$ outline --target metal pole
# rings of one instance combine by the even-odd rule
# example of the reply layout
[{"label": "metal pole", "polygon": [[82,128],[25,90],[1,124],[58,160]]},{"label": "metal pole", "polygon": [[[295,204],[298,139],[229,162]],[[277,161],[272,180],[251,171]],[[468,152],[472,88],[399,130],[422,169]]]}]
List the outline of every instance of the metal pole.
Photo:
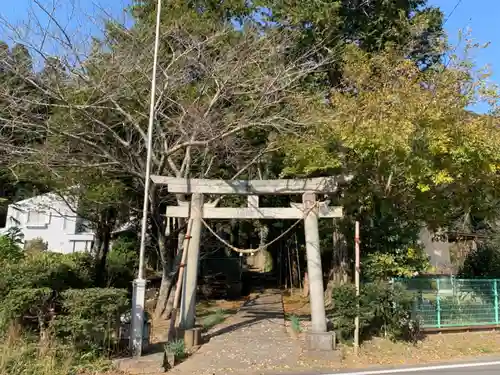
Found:
[{"label": "metal pole", "polygon": [[498,325],[499,323],[499,309],[498,296],[498,292],[497,279],[495,279],[493,283],[494,283],[493,291],[494,293],[494,300],[495,318],[495,324]]},{"label": "metal pole", "polygon": [[441,279],[437,278],[436,283],[437,292],[436,297],[436,315],[437,328],[441,328],[441,314],[440,295],[440,280]]},{"label": "metal pole", "polygon": [[356,291],[357,309],[357,313],[355,319],[355,330],[354,343],[355,353],[358,354],[359,348],[359,336],[360,332],[359,331],[360,327],[359,326],[360,322],[359,321],[359,307],[360,285],[360,249],[359,245],[360,241],[360,232],[359,223],[357,220],[355,223],[355,285]]},{"label": "metal pole", "polygon": [[144,278],[144,268],[145,246],[149,200],[152,151],[154,118],[156,94],[156,84],[157,68],[159,45],[162,1],[158,0],[157,5],[157,10],[154,51],[153,64],[153,69],[151,81],[151,90],[150,107],[148,128],[147,151],[144,192],[143,213],[141,227],[141,231],[139,261],[138,277],[134,282],[132,301],[132,324],[131,347],[134,356],[141,356],[142,350],[144,315],[145,296],[146,282]]}]

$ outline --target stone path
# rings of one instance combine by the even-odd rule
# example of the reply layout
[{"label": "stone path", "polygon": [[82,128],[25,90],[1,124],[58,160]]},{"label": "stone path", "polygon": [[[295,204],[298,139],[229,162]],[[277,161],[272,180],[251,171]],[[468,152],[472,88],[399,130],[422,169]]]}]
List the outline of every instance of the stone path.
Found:
[{"label": "stone path", "polygon": [[276,373],[294,368],[300,355],[300,348],[296,341],[292,340],[286,331],[282,302],[282,297],[280,291],[268,291],[263,294],[258,295],[243,306],[238,313],[208,333],[209,342],[204,345],[194,354],[169,372],[176,375],[210,375],[239,374],[256,375],[265,374],[269,371]]}]

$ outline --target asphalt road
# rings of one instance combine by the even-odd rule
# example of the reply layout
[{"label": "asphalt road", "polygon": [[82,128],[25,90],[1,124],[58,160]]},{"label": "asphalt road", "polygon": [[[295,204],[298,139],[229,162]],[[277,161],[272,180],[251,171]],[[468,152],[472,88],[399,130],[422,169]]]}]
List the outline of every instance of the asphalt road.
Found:
[{"label": "asphalt road", "polygon": [[413,367],[406,367],[387,369],[377,369],[347,372],[333,372],[329,374],[324,373],[320,375],[398,375],[396,374],[405,375],[480,375],[500,375],[500,360],[492,360],[488,361],[481,361],[464,363],[464,362],[451,363],[447,364],[431,366]]}]

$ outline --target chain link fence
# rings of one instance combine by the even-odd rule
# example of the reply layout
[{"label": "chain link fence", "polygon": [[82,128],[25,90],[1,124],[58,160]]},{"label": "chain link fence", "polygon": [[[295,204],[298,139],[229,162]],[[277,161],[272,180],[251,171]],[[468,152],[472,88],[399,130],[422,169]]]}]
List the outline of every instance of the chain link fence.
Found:
[{"label": "chain link fence", "polygon": [[423,328],[431,328],[435,329],[451,327],[490,326],[499,324],[499,300],[498,296],[499,280],[495,279],[460,279],[453,277],[420,277],[409,279],[394,279],[394,283],[399,283],[405,286],[407,290],[415,296],[414,311],[415,316],[420,320]]}]

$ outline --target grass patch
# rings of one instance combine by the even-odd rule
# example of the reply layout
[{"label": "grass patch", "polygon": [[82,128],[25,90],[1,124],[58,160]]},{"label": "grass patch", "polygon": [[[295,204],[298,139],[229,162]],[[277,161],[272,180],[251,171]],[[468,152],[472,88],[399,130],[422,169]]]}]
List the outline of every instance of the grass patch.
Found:
[{"label": "grass patch", "polygon": [[288,319],[290,322],[292,330],[296,333],[301,333],[302,331],[302,329],[300,319],[297,315],[290,315],[289,314]]},{"label": "grass patch", "polygon": [[26,335],[20,334],[18,330],[12,329],[4,336],[0,338],[0,375],[92,375],[103,374],[112,369],[112,362],[96,353],[90,352],[84,353],[78,352],[67,346],[60,344],[53,340],[47,342],[41,343]]},{"label": "grass patch", "polygon": [[389,340],[379,338],[375,338],[365,343],[361,347],[359,356],[354,355],[351,351],[346,355],[345,362],[346,367],[362,367],[371,366],[375,364],[383,365],[404,363],[416,365],[443,361],[463,359],[478,357],[482,355],[489,355],[500,352],[500,333],[489,331],[486,332],[447,333],[428,335],[415,344],[399,342],[393,342]]},{"label": "grass patch", "polygon": [[184,340],[180,339],[169,342],[165,345],[165,351],[173,354],[176,360],[181,360],[185,359],[187,355]]},{"label": "grass patch", "polygon": [[202,327],[203,325],[204,330],[208,330],[221,323],[227,318],[227,314],[225,310],[223,309],[218,309],[213,312],[205,317],[202,322]]}]

